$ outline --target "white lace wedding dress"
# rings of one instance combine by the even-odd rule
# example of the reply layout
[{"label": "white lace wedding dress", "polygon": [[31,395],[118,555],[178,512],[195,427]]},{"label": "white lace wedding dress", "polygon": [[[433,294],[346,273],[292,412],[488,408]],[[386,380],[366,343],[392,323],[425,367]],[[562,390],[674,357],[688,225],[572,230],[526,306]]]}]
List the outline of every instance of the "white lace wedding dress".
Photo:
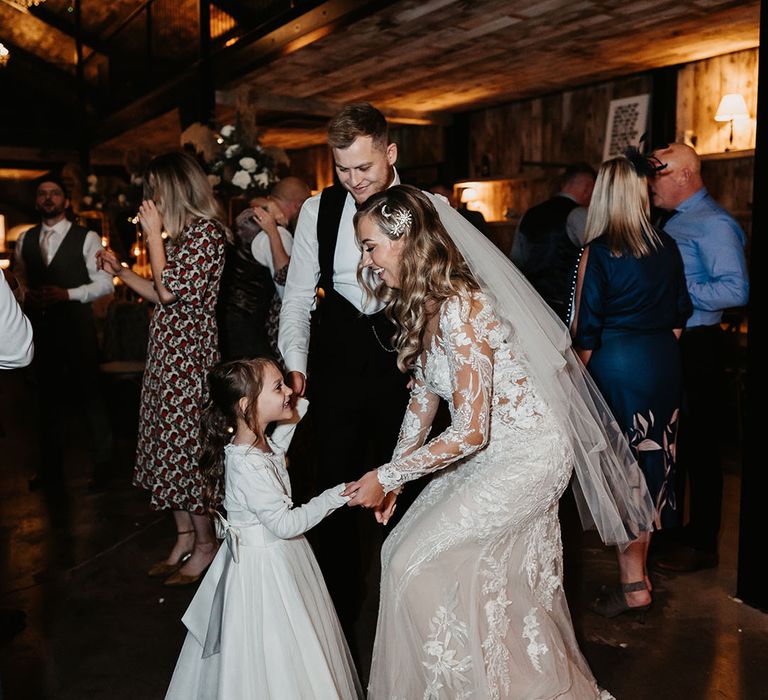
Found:
[{"label": "white lace wedding dress", "polygon": [[[417,363],[411,397],[393,460],[378,469],[379,479],[387,492],[430,472],[439,471],[387,539],[382,554],[381,600],[368,695],[370,700],[532,700],[540,698],[604,699],[612,696],[599,689],[577,646],[562,586],[562,554],[557,505],[572,472],[572,455],[568,442],[550,409],[541,401],[522,364],[516,360],[515,340],[505,341],[506,334],[484,293],[475,293],[473,304],[454,298],[445,302],[426,339],[426,351]],[[446,431],[424,445],[440,397],[451,406],[452,424]]]}]

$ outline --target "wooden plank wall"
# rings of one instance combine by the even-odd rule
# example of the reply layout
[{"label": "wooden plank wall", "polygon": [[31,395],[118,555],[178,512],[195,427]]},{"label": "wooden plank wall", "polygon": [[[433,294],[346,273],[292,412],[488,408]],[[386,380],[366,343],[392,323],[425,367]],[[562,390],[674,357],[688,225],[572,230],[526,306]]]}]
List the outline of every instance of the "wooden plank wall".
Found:
[{"label": "wooden plank wall", "polygon": [[651,77],[647,73],[474,112],[470,118],[470,178],[485,176],[504,178],[535,177],[558,172],[558,167],[538,168],[526,165],[526,161],[558,164],[582,161],[597,165],[601,162],[608,109],[611,100],[649,93],[651,89]]},{"label": "wooden plank wall", "polygon": [[333,183],[333,166],[330,149],[325,145],[288,151],[290,162],[290,174],[304,180],[315,193]]},{"label": "wooden plank wall", "polygon": [[695,148],[700,155],[724,152],[729,146],[729,123],[715,122],[714,117],[721,98],[724,94],[737,92],[743,95],[751,116],[749,120],[734,123],[734,140],[730,150],[735,151],[755,148],[758,69],[758,49],[754,48],[683,65],[678,73],[677,124],[677,140],[683,142],[686,135],[693,136]]},{"label": "wooden plank wall", "polygon": [[702,163],[702,177],[707,188],[712,196],[737,219],[749,238],[751,237],[753,190],[754,157],[750,155],[739,157],[732,157],[703,158]]}]

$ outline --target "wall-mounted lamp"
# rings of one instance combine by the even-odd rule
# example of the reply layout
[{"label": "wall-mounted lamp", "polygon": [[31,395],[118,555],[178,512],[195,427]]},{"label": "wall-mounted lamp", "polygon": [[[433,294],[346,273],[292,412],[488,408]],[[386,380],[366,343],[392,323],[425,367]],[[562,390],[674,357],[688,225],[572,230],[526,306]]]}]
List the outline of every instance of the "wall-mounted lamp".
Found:
[{"label": "wall-mounted lamp", "polygon": [[460,199],[461,203],[466,204],[476,201],[478,198],[477,192],[474,188],[469,187],[462,189]]},{"label": "wall-mounted lamp", "polygon": [[744,120],[749,118],[749,112],[744,98],[739,92],[723,95],[714,118],[719,122],[730,122],[729,148],[733,145],[734,124],[734,120]]}]

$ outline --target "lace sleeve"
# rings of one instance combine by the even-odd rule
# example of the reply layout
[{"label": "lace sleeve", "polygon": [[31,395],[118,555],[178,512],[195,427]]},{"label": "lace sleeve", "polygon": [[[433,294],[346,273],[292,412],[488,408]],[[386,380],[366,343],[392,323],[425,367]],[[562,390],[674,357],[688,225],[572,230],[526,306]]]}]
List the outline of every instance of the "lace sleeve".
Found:
[{"label": "lace sleeve", "polygon": [[[430,391],[425,383],[422,371],[417,367],[414,374],[409,403],[401,427],[391,464],[408,456],[423,445],[429,433],[439,402],[439,397]],[[393,482],[390,486],[382,481],[386,492],[398,489],[403,485],[399,482]],[[379,474],[380,481],[384,478],[380,469]]]},{"label": "lace sleeve", "polygon": [[441,311],[440,334],[450,370],[453,408],[451,424],[448,429],[425,445],[409,453],[403,434],[413,436],[410,445],[425,438],[425,427],[419,423],[419,412],[411,412],[414,405],[413,395],[393,460],[378,469],[378,477],[386,493],[429,472],[441,469],[477,451],[488,442],[493,372],[493,351],[487,341],[489,320],[481,302],[474,302],[471,307],[456,300],[449,300]]}]

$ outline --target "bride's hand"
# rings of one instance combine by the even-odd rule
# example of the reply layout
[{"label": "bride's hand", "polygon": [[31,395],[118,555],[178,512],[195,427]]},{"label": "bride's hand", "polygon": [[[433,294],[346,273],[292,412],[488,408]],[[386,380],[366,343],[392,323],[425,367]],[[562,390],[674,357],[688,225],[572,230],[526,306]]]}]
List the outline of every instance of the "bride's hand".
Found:
[{"label": "bride's hand", "polygon": [[388,521],[392,516],[396,507],[397,492],[391,491],[385,495],[383,502],[379,507],[374,508],[374,515],[377,522],[383,525],[387,525]]},{"label": "bride's hand", "polygon": [[347,504],[349,506],[362,506],[368,508],[379,508],[383,503],[385,496],[383,488],[378,479],[377,470],[371,470],[360,479],[349,484],[342,495],[351,497]]}]

